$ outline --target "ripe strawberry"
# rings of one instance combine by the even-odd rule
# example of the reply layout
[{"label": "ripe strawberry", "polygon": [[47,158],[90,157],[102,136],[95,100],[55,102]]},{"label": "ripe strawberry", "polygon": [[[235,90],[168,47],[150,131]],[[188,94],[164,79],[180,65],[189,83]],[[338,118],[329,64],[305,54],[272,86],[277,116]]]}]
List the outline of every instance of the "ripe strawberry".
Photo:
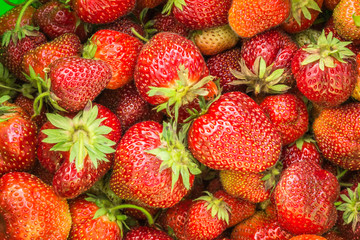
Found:
[{"label": "ripe strawberry", "polygon": [[126,233],[126,235],[124,238],[124,240],[136,240],[140,239],[157,240],[170,240],[174,239],[172,238],[166,233],[158,229],[152,227],[144,226],[140,226],[132,228]]},{"label": "ripe strawberry", "polygon": [[0,179],[0,217],[3,228],[4,239],[43,239],[66,240],[70,231],[71,225],[71,218],[68,203],[63,199],[56,195],[52,188],[33,175],[23,172],[14,172],[3,175]]},{"label": "ripe strawberry", "polygon": [[129,17],[128,16],[124,16],[124,17],[119,18],[115,21],[108,24],[105,24],[100,27],[100,29],[108,29],[120,32],[125,33],[131,36],[136,37],[138,37],[132,32],[132,28],[140,35],[144,37],[146,36],[146,34],[141,24],[138,23],[134,21]]},{"label": "ripe strawberry", "polygon": [[164,2],[166,0],[137,0],[136,3],[136,8],[142,9],[147,8],[154,8]]},{"label": "ripe strawberry", "polygon": [[38,137],[38,158],[41,164],[48,170],[54,173],[53,183],[54,189],[58,195],[67,198],[74,198],[87,190],[111,168],[113,161],[113,154],[115,146],[121,136],[121,128],[120,123],[115,114],[105,107],[98,104],[94,106],[87,105],[84,110],[80,112],[75,116],[66,117],[56,114],[46,114],[51,124],[45,123]]},{"label": "ripe strawberry", "polygon": [[[34,104],[34,100],[24,96],[23,94],[19,94],[14,100],[14,104],[15,104],[21,107],[29,116],[33,116],[34,114],[34,110],[33,106]],[[44,106],[41,110],[40,114],[34,117],[32,117],[32,121],[34,122],[37,127],[37,129],[40,129],[47,120],[46,115],[46,110]]]},{"label": "ripe strawberry", "polygon": [[113,171],[110,181],[111,190],[121,198],[125,200],[134,200],[139,201],[153,207],[169,208],[179,202],[186,194],[190,189],[193,184],[194,179],[194,175],[200,172],[191,155],[182,143],[185,136],[181,132],[179,138],[176,134],[176,129],[172,123],[164,123],[163,127],[159,123],[151,121],[143,121],[132,126],[123,136],[116,150]]},{"label": "ripe strawberry", "polygon": [[198,96],[206,96],[212,93],[212,89],[216,88],[215,84],[209,84],[214,77],[208,76],[208,70],[204,59],[199,50],[193,42],[177,34],[168,32],[161,32],[152,37],[143,47],[139,55],[135,69],[134,78],[136,86],[142,98],[153,105],[159,105],[157,110],[168,109],[174,105],[175,118],[177,118],[178,111],[180,106],[188,104],[194,101]]},{"label": "ripe strawberry", "polygon": [[215,238],[221,234],[227,227],[229,222],[229,213],[231,211],[225,201],[212,195],[212,194],[207,191],[205,195],[196,199],[192,202],[188,211],[187,219],[184,228],[184,232],[187,240],[211,240]]},{"label": "ripe strawberry", "polygon": [[163,13],[167,13],[171,11],[171,8],[176,19],[187,27],[192,30],[199,30],[219,26],[227,24],[228,22],[227,16],[231,5],[231,0],[185,0],[183,1],[177,0],[173,1],[168,1],[166,5],[164,6]]},{"label": "ripe strawberry", "polygon": [[214,55],[224,51],[232,48],[236,45],[239,40],[238,35],[232,30],[228,24],[224,25],[218,26],[202,30],[197,32],[192,36],[195,43],[198,47],[203,55]]},{"label": "ripe strawberry", "polygon": [[55,95],[54,99],[59,106],[70,112],[76,112],[82,110],[89,100],[93,101],[107,85],[110,81],[112,75],[111,70],[107,63],[101,60],[86,59],[78,57],[65,57],[53,61],[49,67],[50,69],[49,77],[51,81],[50,89],[51,93]]},{"label": "ripe strawberry", "polygon": [[[15,7],[8,11],[0,17],[0,35],[2,35],[7,31],[14,29],[15,26],[18,18],[23,7],[23,5],[18,5],[20,6]],[[33,23],[32,17],[36,9],[32,6],[28,6],[24,11],[20,22],[19,27],[22,27],[28,25],[32,25]]]},{"label": "ripe strawberry", "polygon": [[294,142],[302,136],[304,135],[308,128],[309,118],[306,105],[305,105],[304,101],[295,95],[293,94],[287,93],[278,95],[268,96],[261,102],[260,106],[265,113],[269,118],[278,132],[281,137],[283,145],[287,145]]},{"label": "ripe strawberry", "polygon": [[360,101],[360,53],[358,53],[356,57],[356,71],[357,71],[355,87],[351,95],[352,97],[358,101]]},{"label": "ripe strawberry", "polygon": [[183,24],[177,21],[177,20],[172,13],[168,14],[157,13],[153,18],[152,21],[154,21],[153,26],[154,30],[155,28],[157,32],[171,32],[176,33],[184,37],[188,37],[189,35],[190,29]]},{"label": "ripe strawberry", "polygon": [[290,238],[290,240],[326,240],[326,238],[316,235],[308,234],[304,234],[300,235]]},{"label": "ripe strawberry", "polygon": [[84,51],[83,56],[86,58],[102,60],[109,64],[112,72],[112,77],[110,81],[105,87],[111,89],[116,89],[123,86],[132,80],[135,68],[137,58],[143,45],[141,41],[136,38],[124,33],[119,32],[112,30],[107,30],[100,30],[94,33],[92,37],[84,47]]},{"label": "ripe strawberry", "polygon": [[44,68],[47,68],[50,64],[50,63],[59,58],[71,56],[79,55],[81,47],[79,37],[72,33],[67,33],[60,36],[49,42],[47,42],[29,51],[24,55],[22,63],[22,71],[28,75],[30,75],[30,66],[34,69],[35,73],[40,75],[43,79],[45,76]]},{"label": "ripe strawberry", "polygon": [[336,231],[338,230],[335,229],[333,230],[332,230],[323,235],[323,237],[327,240],[346,240],[346,239],[342,237],[340,233]]},{"label": "ripe strawberry", "polygon": [[259,106],[248,96],[244,93],[240,92],[230,92],[224,94],[209,107],[207,113],[195,119],[190,127],[188,135],[188,141],[189,149],[196,159],[208,167],[219,170],[240,170],[252,172],[260,172],[274,165],[280,157],[281,147],[281,141],[280,137],[271,123]]},{"label": "ripe strawberry", "polygon": [[245,38],[249,38],[254,36],[257,34],[274,27],[284,22],[289,16],[291,8],[290,0],[257,0],[253,1],[237,0],[233,0],[231,7],[228,14],[228,20],[231,27],[240,37]]},{"label": "ripe strawberry", "polygon": [[314,22],[318,16],[321,11],[322,3],[323,5],[323,0],[305,0],[307,1],[299,0],[293,0],[291,3],[291,12],[290,16],[281,26],[286,32],[291,33],[297,33],[309,28]]},{"label": "ripe strawberry", "polygon": [[285,33],[275,29],[264,32],[244,41],[241,50],[240,71],[232,71],[233,75],[238,79],[231,84],[243,84],[248,85],[247,92],[253,91],[255,95],[270,93],[280,93],[284,92],[294,85],[290,67],[291,67],[291,61],[295,53],[298,48],[295,42]]},{"label": "ripe strawberry", "polygon": [[10,98],[9,96],[4,96],[0,98],[0,107],[1,111],[0,120],[0,176],[6,173],[16,171],[29,171],[34,165],[36,161],[36,135],[37,129],[34,123],[22,108],[14,104],[7,102]]},{"label": "ripe strawberry", "polygon": [[[350,96],[354,88],[356,79],[355,65],[355,61],[350,57],[354,55],[346,46],[349,42],[342,42],[335,38],[333,38],[331,32],[326,38],[324,31],[319,38],[317,44],[311,44],[301,48],[294,55],[291,67],[292,68],[292,72],[296,80],[297,86],[301,93],[312,102],[324,107],[334,107],[346,101]],[[333,49],[333,51],[329,51],[328,49]]]},{"label": "ripe strawberry", "polygon": [[360,103],[352,103],[329,109],[324,109],[315,121],[313,125],[314,136],[318,146],[324,157],[337,165],[341,166],[343,168],[351,170],[360,170],[360,144],[358,140],[359,134],[357,121],[360,115]]},{"label": "ripe strawberry", "polygon": [[85,22],[93,24],[102,24],[109,23],[114,21],[120,17],[124,16],[131,12],[135,6],[135,0],[111,0],[107,1],[97,0],[71,0],[72,7],[80,19]]},{"label": "ripe strawberry", "polygon": [[358,0],[341,0],[336,6],[333,12],[334,26],[336,30],[344,39],[353,41],[354,40],[360,40],[360,31],[359,27],[360,21],[359,22],[360,8]]},{"label": "ripe strawberry", "polygon": [[[306,162],[299,162],[291,165],[286,169],[282,173],[280,180],[277,185],[274,192],[277,215],[280,226],[285,230],[295,235],[304,234],[316,234],[320,235],[326,232],[335,225],[337,215],[334,203],[337,199],[339,195],[339,191],[340,187],[337,179],[334,175],[315,164]],[[291,197],[288,196],[291,192]]]},{"label": "ripe strawberry", "polygon": [[328,9],[332,11],[334,10],[337,5],[340,1],[341,0],[324,0],[324,6]]}]

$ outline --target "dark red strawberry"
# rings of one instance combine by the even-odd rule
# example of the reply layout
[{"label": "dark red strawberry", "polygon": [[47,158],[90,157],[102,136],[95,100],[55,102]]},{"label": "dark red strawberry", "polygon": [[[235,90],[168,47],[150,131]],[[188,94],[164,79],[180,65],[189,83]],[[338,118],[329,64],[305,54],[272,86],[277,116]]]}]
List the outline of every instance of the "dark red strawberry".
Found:
[{"label": "dark red strawberry", "polygon": [[[23,5],[18,5],[20,6],[15,7],[8,11],[0,17],[0,35],[2,35],[7,31],[14,29],[16,25],[17,20],[23,7]],[[22,27],[28,25],[33,25],[32,17],[36,9],[32,6],[28,6],[24,11],[21,17],[19,27]]]},{"label": "dark red strawberry", "polygon": [[127,16],[123,17],[122,17],[111,23],[101,26],[102,29],[108,29],[120,32],[125,33],[131,36],[136,37],[138,36],[134,34],[132,30],[132,28],[139,34],[144,37],[146,36],[146,34],[141,24],[137,23]]},{"label": "dark red strawberry", "polygon": [[189,37],[190,29],[183,24],[177,21],[173,14],[166,14],[158,13],[153,17],[152,21],[154,21],[153,26],[157,31],[158,32],[173,32],[185,37]]},{"label": "dark red strawberry", "polygon": [[174,239],[172,238],[166,233],[165,232],[155,228],[146,226],[140,226],[132,228],[126,233],[126,235],[124,238],[124,240],[136,240],[140,239],[155,240],[170,240]]}]

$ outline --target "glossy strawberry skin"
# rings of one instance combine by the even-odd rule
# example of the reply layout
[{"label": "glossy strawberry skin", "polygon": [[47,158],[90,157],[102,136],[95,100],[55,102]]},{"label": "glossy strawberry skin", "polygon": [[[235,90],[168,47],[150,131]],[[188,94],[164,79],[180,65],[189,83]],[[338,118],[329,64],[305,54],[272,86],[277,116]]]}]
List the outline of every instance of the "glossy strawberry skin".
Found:
[{"label": "glossy strawberry skin", "polygon": [[280,137],[269,120],[259,106],[249,97],[245,93],[239,92],[230,92],[224,94],[216,101],[212,104],[206,114],[201,116],[195,120],[189,130],[188,137],[188,145],[189,149],[197,160],[211,168],[219,170],[243,170],[253,172],[260,172],[274,165],[280,156],[281,146],[281,141]]},{"label": "glossy strawberry skin", "polygon": [[22,70],[28,75],[30,75],[29,66],[33,68],[36,74],[38,74],[43,78],[45,77],[44,68],[48,67],[53,61],[59,58],[71,56],[79,56],[80,52],[81,46],[80,40],[78,36],[72,33],[66,33],[51,41],[43,44],[29,51],[24,55],[22,63]]},{"label": "glossy strawberry skin", "polygon": [[151,104],[156,105],[166,102],[168,98],[162,95],[150,96],[146,93],[150,90],[149,86],[158,87],[163,87],[172,88],[178,79],[178,74],[177,72],[180,65],[184,65],[189,71],[189,81],[193,83],[197,82],[204,77],[207,76],[208,70],[204,59],[199,50],[193,42],[177,34],[168,32],[161,32],[152,37],[143,47],[139,55],[137,64],[135,68],[134,78],[136,86],[137,87],[142,98]]},{"label": "glossy strawberry skin", "polygon": [[291,69],[295,79],[297,87],[303,95],[311,101],[323,107],[333,107],[341,104],[349,98],[355,86],[356,79],[355,60],[348,58],[341,62],[335,59],[334,60],[335,68],[325,67],[323,71],[319,68],[319,62],[317,61],[304,65],[301,64],[310,53],[309,53],[304,50],[306,46],[296,51],[291,64]]},{"label": "glossy strawberry skin", "polygon": [[174,239],[172,238],[164,232],[158,229],[152,227],[144,226],[139,226],[131,229],[127,232],[125,238],[124,236],[124,240],[136,240],[140,239],[157,240],[170,240]]},{"label": "glossy strawberry skin", "polygon": [[[172,170],[168,168],[160,172],[159,171],[162,160],[158,159],[155,155],[145,152],[148,150],[154,149],[159,147],[161,143],[160,138],[160,133],[162,133],[162,125],[156,122],[150,121],[143,121],[132,126],[123,136],[116,150],[113,171],[110,181],[110,187],[119,197],[125,200],[136,200],[144,203],[150,206],[155,207],[167,208],[172,206],[179,202],[184,197],[188,191],[182,182],[182,176],[176,183],[171,191]],[[194,175],[190,174],[190,187],[193,185]]]},{"label": "glossy strawberry skin", "polygon": [[179,22],[178,21],[173,14],[168,14],[170,15],[158,13],[153,18],[154,23],[153,27],[158,31],[156,32],[165,32],[163,31],[176,33],[178,34],[185,37],[189,37],[190,29],[183,24]]},{"label": "glossy strawberry skin", "polygon": [[283,169],[285,169],[291,165],[291,164],[302,161],[309,162],[311,162],[319,165],[320,167],[322,164],[322,158],[320,153],[317,149],[315,144],[311,142],[304,142],[302,147],[303,148],[299,149],[296,144],[294,144],[290,146],[285,146],[282,151],[282,159]]},{"label": "glossy strawberry skin", "polygon": [[299,162],[293,164],[283,171],[280,180],[277,185],[274,192],[278,220],[282,228],[293,234],[298,235],[306,233],[320,235],[332,228],[335,224],[337,215],[334,203],[337,199],[339,195],[340,186],[335,176],[326,170],[321,169],[321,167],[315,164],[306,162]]},{"label": "glossy strawberry skin", "polygon": [[132,80],[135,68],[137,58],[142,47],[143,43],[138,39],[127,34],[118,32],[113,30],[99,30],[91,37],[91,42],[97,45],[94,58],[102,60],[108,63],[112,71],[112,78],[105,88],[112,89],[116,89],[123,86]]},{"label": "glossy strawberry skin", "polygon": [[51,63],[49,76],[51,80],[51,90],[58,98],[57,103],[63,108],[70,112],[76,112],[82,110],[90,99],[91,102],[95,99],[111,80],[112,73],[108,64],[101,60],[86,59],[78,57],[66,57],[55,60]]},{"label": "glossy strawberry skin", "polygon": [[84,1],[76,0],[71,0],[72,6],[77,15],[82,21],[93,24],[102,24],[109,23],[114,21],[120,17],[124,16],[131,12],[135,5],[136,0],[112,0],[108,1],[100,0],[88,0]]},{"label": "glossy strawberry skin", "polygon": [[359,127],[358,122],[360,110],[360,103],[351,103],[330,109],[326,109],[321,112],[319,117],[315,121],[313,125],[314,135],[318,146],[324,157],[337,165],[350,170],[360,170],[360,145],[357,139],[359,138]]},{"label": "glossy strawberry skin", "polygon": [[105,239],[121,240],[121,231],[118,225],[114,222],[110,221],[106,215],[99,217],[95,219],[93,218],[96,212],[99,208],[94,202],[90,202],[85,200],[85,196],[78,196],[80,197],[70,200],[69,203],[70,211],[72,219],[72,224],[71,231],[69,235],[69,240],[89,240],[94,239],[95,236],[100,236]]},{"label": "glossy strawberry skin", "polygon": [[131,29],[134,28],[135,31],[142,36],[145,37],[145,32],[141,24],[137,23],[134,21],[129,17],[125,16],[120,18],[115,21],[108,24],[102,25],[101,29],[107,29],[114,30],[120,32],[125,33],[131,36],[136,37],[137,37],[132,31]]},{"label": "glossy strawberry skin", "polygon": [[269,96],[265,97],[260,106],[271,121],[274,125],[280,136],[281,136],[283,145],[287,145],[295,141],[305,134],[308,128],[309,118],[306,105],[303,101],[294,94],[287,93],[283,94]]},{"label": "glossy strawberry skin", "polygon": [[66,240],[71,228],[71,218],[68,203],[63,199],[56,195],[52,188],[33,175],[23,172],[14,172],[3,175],[0,179],[0,219],[3,219],[5,224],[5,239],[43,239]]},{"label": "glossy strawberry skin", "polygon": [[6,173],[16,171],[30,171],[36,161],[36,136],[37,128],[33,121],[31,121],[30,116],[19,106],[9,103],[5,103],[6,106],[14,107],[13,112],[4,114],[0,117],[2,120],[0,123],[0,176]]},{"label": "glossy strawberry skin", "polygon": [[173,8],[173,13],[176,19],[190,29],[195,30],[199,30],[217,26],[225,25],[228,21],[227,17],[232,1],[228,0],[223,1],[219,0],[184,0],[185,4],[182,8],[182,10],[176,7]]}]

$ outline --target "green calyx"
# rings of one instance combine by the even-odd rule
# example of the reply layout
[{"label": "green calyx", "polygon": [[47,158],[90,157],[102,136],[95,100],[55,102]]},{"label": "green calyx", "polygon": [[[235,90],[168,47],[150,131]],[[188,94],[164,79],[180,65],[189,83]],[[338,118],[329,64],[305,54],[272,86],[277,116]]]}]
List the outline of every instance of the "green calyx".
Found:
[{"label": "green calyx", "polygon": [[356,27],[360,27],[360,16],[359,15],[355,15],[355,13],[353,13],[352,17],[355,25]]},{"label": "green calyx", "polygon": [[89,157],[94,167],[97,168],[99,161],[109,161],[107,158],[107,154],[113,153],[115,151],[112,147],[115,143],[104,136],[113,130],[109,127],[101,125],[101,122],[106,118],[98,118],[98,106],[92,106],[91,101],[85,106],[84,110],[79,112],[74,118],[65,117],[58,114],[47,113],[46,115],[48,119],[57,129],[47,129],[42,132],[48,136],[43,141],[44,143],[56,144],[49,150],[56,151],[70,151],[70,156],[69,158],[70,162],[75,161],[76,169],[81,170],[84,166],[84,161],[86,157]]},{"label": "green calyx", "polygon": [[[0,116],[2,116],[9,113],[14,112],[12,111],[16,108],[13,106],[8,106],[4,104],[6,102],[10,100],[11,99],[10,96],[6,95],[5,96],[1,96],[0,99]],[[0,122],[4,122],[10,119],[11,118],[0,118]]]},{"label": "green calyx", "polygon": [[230,68],[230,72],[238,79],[229,84],[236,85],[244,84],[248,86],[246,90],[247,93],[252,92],[256,95],[260,93],[267,93],[276,94],[283,93],[290,89],[290,87],[282,83],[287,79],[287,74],[284,73],[284,69],[277,69],[274,71],[272,70],[273,64],[267,66],[265,61],[262,56],[258,56],[254,62],[252,70],[247,67],[244,59],[241,59],[239,63],[240,65],[240,71],[238,71]]},{"label": "green calyx", "polygon": [[208,211],[211,211],[211,215],[214,219],[216,217],[220,220],[222,220],[229,224],[229,215],[231,211],[230,207],[228,205],[224,200],[214,197],[210,192],[206,191],[203,191],[207,194],[198,198],[194,200],[197,201],[201,200],[206,202],[207,206],[208,207],[206,207]]},{"label": "green calyx", "polygon": [[360,222],[360,189],[359,184],[353,191],[349,188],[347,188],[348,196],[344,194],[339,195],[343,201],[343,202],[340,201],[335,203],[335,206],[337,206],[337,210],[345,212],[343,214],[344,225],[345,224],[352,224],[352,230],[355,231],[358,222]]},{"label": "green calyx", "polygon": [[280,176],[283,166],[281,162],[279,160],[275,165],[268,169],[263,172],[264,177],[261,180],[265,182],[265,189],[266,191],[270,189],[271,189],[271,193],[274,190],[276,185],[280,178]]},{"label": "green calyx", "polygon": [[172,171],[172,177],[171,190],[173,190],[175,184],[179,179],[181,175],[185,188],[189,190],[191,188],[190,183],[190,175],[196,175],[202,173],[198,166],[195,159],[186,147],[185,140],[186,142],[186,130],[183,128],[177,133],[176,123],[164,122],[162,132],[160,136],[161,144],[158,148],[146,151],[149,153],[154,155],[162,161],[160,168],[160,172],[166,169],[170,168]]},{"label": "green calyx", "polygon": [[317,148],[316,142],[311,136],[307,135],[305,135],[298,139],[294,142],[288,145],[291,146],[295,144],[296,144],[296,147],[300,150],[302,150],[303,145],[305,142],[309,143],[313,143],[316,147]]},{"label": "green calyx", "polygon": [[130,229],[127,224],[128,216],[122,214],[119,210],[127,208],[135,209],[141,211],[146,217],[149,224],[149,225],[153,225],[154,224],[154,220],[151,214],[145,209],[139,206],[131,204],[123,204],[117,205],[110,201],[106,196],[102,195],[95,195],[88,193],[88,197],[84,199],[88,201],[95,203],[99,208],[95,213],[93,217],[93,220],[102,216],[106,216],[110,221],[115,222],[116,222],[119,227],[121,231],[121,240],[123,237],[124,230],[124,226],[128,229]]},{"label": "green calyx", "polygon": [[15,28],[4,33],[3,37],[2,38],[2,45],[7,47],[11,40],[13,41],[16,46],[17,42],[27,36],[36,36],[39,34],[35,31],[37,31],[40,29],[37,27],[27,25],[21,27],[21,20],[28,6],[29,6],[34,2],[38,0],[28,0],[24,5],[21,10],[19,14],[18,18],[16,22]]},{"label": "green calyx", "polygon": [[301,65],[306,65],[315,62],[319,61],[319,67],[323,72],[325,67],[331,68],[335,67],[334,59],[340,62],[345,63],[344,59],[349,58],[355,55],[350,49],[346,47],[352,42],[343,42],[333,36],[331,31],[326,37],[324,30],[318,39],[317,44],[310,44],[305,48],[302,49],[311,54],[305,58]]},{"label": "green calyx", "polygon": [[185,0],[167,0],[167,2],[164,6],[162,12],[162,14],[167,14],[168,16],[171,12],[173,7],[175,7],[181,10],[181,11],[183,10],[183,6],[186,6]]},{"label": "green calyx", "polygon": [[83,47],[82,53],[82,57],[88,59],[94,59],[97,49],[97,44],[94,42],[97,42],[96,38],[93,36],[94,37],[90,38],[89,39]]},{"label": "green calyx", "polygon": [[199,96],[205,96],[209,94],[209,91],[203,86],[215,78],[212,76],[208,76],[204,78],[197,82],[190,81],[189,76],[189,70],[183,65],[179,66],[178,74],[179,80],[176,81],[174,86],[170,88],[168,87],[154,87],[150,86],[150,90],[148,92],[149,97],[160,95],[167,97],[168,101],[164,103],[160,104],[155,108],[159,111],[166,109],[168,114],[175,117],[175,121],[177,122],[179,110],[181,106],[188,104],[192,101]]},{"label": "green calyx", "polygon": [[317,1],[311,0],[292,0],[291,3],[292,4],[291,9],[292,15],[294,19],[295,19],[299,26],[301,26],[301,14],[303,14],[306,19],[310,20],[311,18],[311,14],[309,10],[310,9],[320,12],[321,12],[321,9],[316,2]]}]

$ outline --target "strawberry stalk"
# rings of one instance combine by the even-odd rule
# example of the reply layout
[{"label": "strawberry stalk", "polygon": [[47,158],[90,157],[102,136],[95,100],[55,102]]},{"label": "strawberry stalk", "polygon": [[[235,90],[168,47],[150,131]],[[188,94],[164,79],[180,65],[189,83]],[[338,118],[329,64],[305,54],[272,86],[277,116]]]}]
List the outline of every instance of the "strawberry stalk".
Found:
[{"label": "strawberry stalk", "polygon": [[34,31],[40,29],[37,27],[27,25],[21,27],[21,21],[24,14],[28,6],[29,6],[34,2],[38,0],[28,0],[24,5],[20,11],[19,15],[16,22],[15,28],[4,33],[2,40],[2,44],[3,46],[7,46],[11,40],[13,41],[16,46],[17,41],[22,39],[27,36],[35,36],[39,35]]}]

